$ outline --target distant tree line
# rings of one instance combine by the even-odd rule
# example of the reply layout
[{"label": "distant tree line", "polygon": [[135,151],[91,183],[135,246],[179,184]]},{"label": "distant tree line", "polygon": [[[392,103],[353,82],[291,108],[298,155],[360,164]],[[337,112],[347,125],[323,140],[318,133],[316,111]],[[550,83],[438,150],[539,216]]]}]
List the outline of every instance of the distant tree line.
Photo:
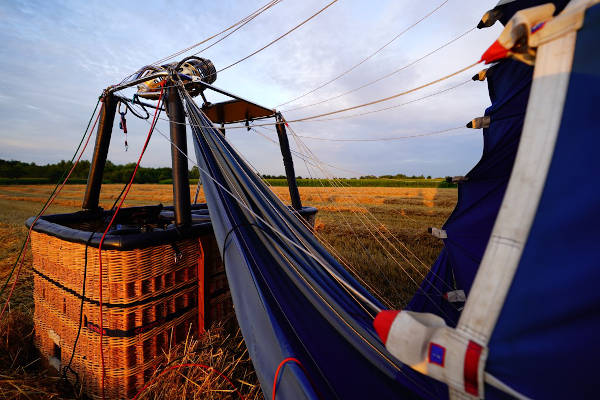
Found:
[{"label": "distant tree line", "polygon": [[[432,176],[417,175],[419,176],[413,175],[411,176],[399,173],[395,175],[379,175],[381,176],[371,175],[361,176],[358,178],[353,177],[351,178],[339,178],[335,177],[332,179],[364,179],[362,180],[369,179],[432,179]],[[264,179],[286,179],[286,175],[277,175],[259,174]],[[322,180],[322,178],[303,178],[302,176],[298,176],[295,178],[299,180],[304,179],[311,179]]]},{"label": "distant tree line", "polygon": [[[34,163],[27,163],[11,160],[9,161],[0,159],[0,178],[9,179],[44,179],[50,182],[57,182],[63,175],[64,171],[68,171],[72,166],[71,162],[63,160],[54,164],[38,165]],[[103,183],[123,183],[128,182],[135,167],[135,163],[130,163],[122,165],[117,165],[107,160],[105,167],[103,178]],[[135,183],[159,183],[172,180],[172,175],[171,168],[165,167],[154,168],[148,167],[139,167],[135,179]],[[82,160],[76,166],[71,176],[72,180],[78,182],[87,180],[90,166],[90,161]],[[199,172],[197,167],[193,167],[190,172],[190,179],[199,179]]]},{"label": "distant tree line", "polygon": [[[53,183],[58,181],[72,166],[71,162],[63,160],[57,163],[42,165],[11,160],[0,160],[0,180],[4,183],[11,180],[35,180],[39,183],[49,182]],[[153,168],[149,167],[140,167],[135,178],[135,183],[172,183],[172,170],[168,167]],[[135,163],[131,163],[120,165],[107,161],[105,166],[103,178],[103,183],[124,183],[128,182],[135,167]],[[77,165],[70,178],[71,183],[84,183],[87,179],[91,162],[83,159]],[[399,173],[395,175],[384,175],[378,176],[372,175],[360,176],[360,178],[335,178],[338,179],[359,179],[363,180],[376,179],[431,179],[431,176],[415,175],[411,176]],[[199,179],[199,169],[195,166],[189,171],[189,177],[194,180]],[[262,178],[271,180],[286,179],[286,175],[273,175],[263,174]],[[298,180],[311,179],[297,176]]]}]

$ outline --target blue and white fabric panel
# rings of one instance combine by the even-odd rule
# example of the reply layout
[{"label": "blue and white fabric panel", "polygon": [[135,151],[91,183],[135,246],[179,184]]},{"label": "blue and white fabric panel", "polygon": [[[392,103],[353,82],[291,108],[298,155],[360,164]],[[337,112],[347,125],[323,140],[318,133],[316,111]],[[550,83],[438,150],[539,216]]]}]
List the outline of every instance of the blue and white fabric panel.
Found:
[{"label": "blue and white fabric panel", "polygon": [[[600,222],[600,190],[595,179],[598,175],[598,150],[600,146],[600,131],[598,127],[598,107],[600,103],[600,55],[597,50],[600,36],[600,4],[587,10],[583,27],[577,34],[573,66],[559,132],[547,179],[533,224],[516,273],[489,345],[489,354],[486,370],[517,391],[532,398],[596,398],[600,392],[600,381],[597,376],[600,347],[597,336],[600,331],[600,263],[597,233]],[[499,394],[489,388],[489,394]]]},{"label": "blue and white fabric panel", "polygon": [[[490,127],[483,129],[483,150],[481,159],[466,176],[467,180],[459,183],[457,205],[443,227],[448,237],[444,241],[445,246],[420,289],[407,308],[413,311],[434,313],[444,317],[448,326],[455,326],[460,314],[459,309],[438,295],[452,289],[464,290],[467,297],[487,244],[510,177],[520,138],[529,94],[533,68],[524,64],[511,60],[503,60],[489,69],[487,74],[488,88],[492,105],[485,110],[485,115],[490,117]],[[431,305],[431,299],[438,300],[438,305]],[[440,313],[440,308],[444,310],[446,315]]]}]

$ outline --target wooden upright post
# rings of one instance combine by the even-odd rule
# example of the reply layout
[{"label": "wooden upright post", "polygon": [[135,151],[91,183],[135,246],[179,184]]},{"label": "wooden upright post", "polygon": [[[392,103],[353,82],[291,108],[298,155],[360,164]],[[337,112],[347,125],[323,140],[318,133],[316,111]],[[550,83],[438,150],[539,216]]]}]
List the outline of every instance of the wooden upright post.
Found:
[{"label": "wooden upright post", "polygon": [[276,128],[279,140],[280,147],[283,158],[283,161],[286,174],[289,191],[293,208],[297,210],[301,210],[302,206],[295,175],[293,161],[290,150],[289,143],[285,127],[285,123],[280,113],[276,114],[277,121]]},{"label": "wooden upright post", "polygon": [[191,205],[188,168],[185,116],[183,105],[176,86],[172,81],[168,81],[167,98],[167,108],[170,121],[171,154],[172,160],[173,193],[174,207],[175,225],[179,227],[191,226]]},{"label": "wooden upright post", "polygon": [[99,202],[99,197],[102,183],[103,175],[110,143],[115,114],[118,101],[113,94],[106,94],[102,101],[101,113],[98,125],[95,146],[92,160],[90,166],[85,195],[83,201],[82,208],[86,210],[94,210],[98,208]]}]

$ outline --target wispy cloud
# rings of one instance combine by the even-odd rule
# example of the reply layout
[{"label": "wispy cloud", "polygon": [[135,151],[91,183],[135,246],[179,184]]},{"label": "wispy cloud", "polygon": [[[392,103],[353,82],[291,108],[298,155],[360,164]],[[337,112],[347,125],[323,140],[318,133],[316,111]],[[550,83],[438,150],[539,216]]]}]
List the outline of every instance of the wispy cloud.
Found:
[{"label": "wispy cloud", "polygon": [[[0,157],[49,163],[70,156],[101,90],[138,68],[212,34],[264,4],[264,0],[184,3],[180,2],[136,1],[111,4],[98,0],[86,2],[72,0],[40,1],[1,2],[0,55],[3,59],[0,69]],[[268,106],[274,106],[299,95],[351,67],[443,1],[431,2],[341,0],[323,14],[271,47],[218,76],[217,85]],[[370,174],[403,172],[442,176],[464,174],[479,158],[481,151],[481,134],[474,131],[472,135],[444,135],[383,143],[306,142],[325,162]],[[482,113],[489,102],[485,83],[470,83],[452,92],[388,111],[352,119],[294,124],[295,129],[303,135],[329,137],[384,137],[396,134],[425,132],[454,126]],[[339,80],[283,108],[312,103],[345,92],[409,63],[477,23],[480,16],[497,1],[451,0],[434,15],[405,34],[376,56]],[[475,31],[433,56],[381,82],[323,104],[289,113],[288,119],[320,113],[354,105],[400,92],[451,72],[474,61],[499,33],[499,27]],[[323,0],[286,1],[274,7],[204,54],[219,68],[259,48],[323,6]],[[253,132],[230,129],[226,136],[264,173],[282,173],[281,157],[277,148]],[[130,117],[128,121],[130,151],[124,152],[120,130],[115,126],[109,158],[116,162],[131,162],[142,144],[148,125]],[[158,135],[152,142],[144,160],[145,165],[170,165],[168,143]],[[430,92],[424,91],[385,104],[399,104]],[[299,159],[296,164],[300,174],[308,173]],[[447,84],[469,78],[466,74]],[[167,124],[162,121],[159,126],[167,132]],[[212,102],[222,97],[209,95]]]}]

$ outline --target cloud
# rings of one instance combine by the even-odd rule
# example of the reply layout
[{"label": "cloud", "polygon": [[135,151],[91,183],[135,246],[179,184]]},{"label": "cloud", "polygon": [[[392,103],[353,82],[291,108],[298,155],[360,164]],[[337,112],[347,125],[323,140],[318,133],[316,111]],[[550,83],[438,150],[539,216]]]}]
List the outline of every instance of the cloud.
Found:
[{"label": "cloud", "polygon": [[[264,0],[185,3],[185,7],[157,1],[136,1],[111,4],[99,0],[87,2],[63,1],[5,2],[0,4],[3,26],[0,30],[1,49],[0,82],[3,88],[0,98],[0,137],[3,148],[0,155],[25,161],[51,162],[70,157],[102,89],[117,82],[140,67],[221,30],[264,4]],[[425,2],[341,0],[310,22],[259,54],[219,74],[216,85],[270,107],[302,94],[346,70],[383,45],[443,1]],[[441,176],[465,174],[481,155],[481,135],[477,130],[466,134],[452,134],[381,143],[304,142],[326,163],[370,174],[396,173],[400,172]],[[485,83],[470,83],[450,92],[387,111],[350,119],[292,124],[298,134],[331,138],[378,137],[428,132],[462,124],[471,118],[482,114],[489,101]],[[313,103],[355,88],[409,63],[477,24],[480,17],[495,1],[450,1],[432,16],[405,33],[373,58],[340,79],[283,108]],[[476,30],[432,56],[378,83],[328,102],[286,114],[288,119],[313,115],[355,105],[401,92],[458,69],[478,58],[499,32],[499,26],[485,30]],[[322,0],[287,1],[273,7],[222,42],[202,54],[221,68],[261,47],[325,5]],[[226,136],[261,172],[275,174],[284,173],[278,148],[256,133],[230,128]],[[122,132],[115,126],[109,157],[114,162],[133,162],[142,145],[148,128],[146,123],[128,116],[130,151],[124,152]],[[169,144],[158,134],[152,141],[142,164],[153,166],[170,165]],[[446,83],[360,110],[367,111],[412,100],[468,78],[466,74]],[[308,172],[302,160],[296,159],[297,168],[304,176]],[[213,103],[224,97],[207,94]],[[159,127],[167,133],[168,125],[162,121]]]}]

